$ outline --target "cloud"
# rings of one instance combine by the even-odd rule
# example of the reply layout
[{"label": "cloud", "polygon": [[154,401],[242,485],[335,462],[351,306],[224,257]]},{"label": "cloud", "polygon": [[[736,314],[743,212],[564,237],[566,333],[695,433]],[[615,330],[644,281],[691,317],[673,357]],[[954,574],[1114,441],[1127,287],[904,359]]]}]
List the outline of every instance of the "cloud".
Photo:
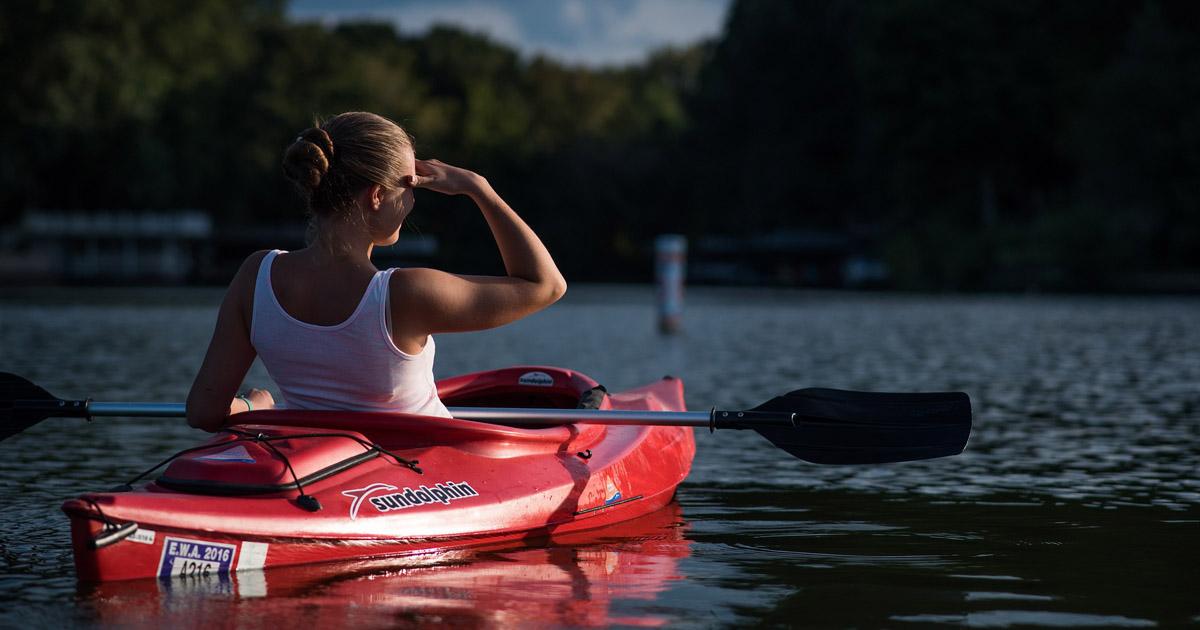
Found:
[{"label": "cloud", "polygon": [[402,30],[408,32],[424,32],[438,24],[451,24],[472,32],[485,34],[494,39],[510,43],[519,42],[526,36],[515,15],[510,11],[490,2],[475,1],[471,2],[440,2],[429,4],[415,4],[402,10],[393,21]]},{"label": "cloud", "polygon": [[684,46],[717,34],[721,28],[728,5],[728,0],[633,0],[585,3],[580,0],[570,0],[562,4],[558,32],[569,36],[530,42],[527,48],[564,60],[592,65],[621,64],[639,61],[651,51],[667,46]]},{"label": "cloud", "polygon": [[488,36],[516,48],[526,56],[540,54],[569,63],[596,66],[637,63],[653,50],[668,46],[684,46],[718,34],[731,0],[526,0],[519,2],[487,0],[300,0],[289,9],[295,19],[313,19],[329,24],[350,20],[372,19],[390,22],[404,33],[419,34],[438,24],[448,24]]},{"label": "cloud", "polygon": [[727,8],[727,2],[698,2],[694,0],[641,0],[621,19],[614,25],[612,32],[617,37],[657,42],[668,44],[683,44],[690,43],[701,37],[715,35],[721,27]]},{"label": "cloud", "polygon": [[474,0],[462,2],[367,2],[343,3],[311,0],[296,3],[290,12],[291,17],[302,20],[314,20],[331,26],[341,22],[368,20],[392,23],[401,32],[417,34],[426,32],[435,25],[450,24],[471,32],[484,34],[507,43],[517,42],[525,37],[515,15],[501,5],[485,0]]},{"label": "cloud", "polygon": [[587,7],[584,0],[563,0],[561,8],[561,13],[562,21],[568,26],[574,28],[579,28],[583,27],[587,19]]}]

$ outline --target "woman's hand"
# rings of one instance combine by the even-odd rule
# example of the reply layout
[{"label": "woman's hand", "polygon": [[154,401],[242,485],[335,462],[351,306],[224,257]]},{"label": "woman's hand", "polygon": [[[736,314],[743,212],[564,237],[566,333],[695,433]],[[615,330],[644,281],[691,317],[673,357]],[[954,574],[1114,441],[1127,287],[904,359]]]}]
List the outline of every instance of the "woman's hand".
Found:
[{"label": "woman's hand", "polygon": [[245,394],[234,398],[230,404],[230,415],[255,410],[269,409],[274,407],[274,401],[272,395],[268,390],[255,388],[250,390]]},{"label": "woman's hand", "polygon": [[475,196],[487,187],[487,182],[483,177],[469,170],[446,164],[436,159],[430,160],[415,160],[416,175],[408,176],[406,184],[415,188],[423,188],[444,194],[453,195],[463,194]]},{"label": "woman's hand", "polygon": [[268,390],[255,388],[250,390],[245,396],[249,399],[253,406],[253,410],[274,408],[275,402],[272,395]]}]

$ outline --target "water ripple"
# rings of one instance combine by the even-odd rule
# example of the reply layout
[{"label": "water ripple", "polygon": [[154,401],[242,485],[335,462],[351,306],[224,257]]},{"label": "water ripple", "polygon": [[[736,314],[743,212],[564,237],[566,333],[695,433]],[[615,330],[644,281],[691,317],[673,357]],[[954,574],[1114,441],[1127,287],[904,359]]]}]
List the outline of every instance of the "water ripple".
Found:
[{"label": "water ripple", "polygon": [[[698,453],[693,473],[678,492],[692,547],[680,570],[687,576],[650,602],[626,605],[632,624],[640,613],[686,625],[791,625],[802,621],[828,627],[950,624],[984,627],[1027,625],[1137,627],[1196,623],[1194,598],[1180,586],[1195,567],[1179,550],[1194,547],[1200,507],[1200,300],[1192,298],[948,297],[710,289],[689,291],[683,334],[663,338],[654,329],[653,290],[645,287],[583,287],[549,310],[496,331],[439,337],[438,376],[516,364],[564,365],[585,372],[617,391],[669,374],[683,377],[692,409],[751,407],[787,391],[812,386],[884,391],[964,390],[972,396],[976,426],[967,450],[959,457],[881,466],[817,466],[791,459],[751,432],[697,433]],[[60,395],[105,400],[182,401],[206,347],[220,291],[155,291],[28,294],[0,301],[0,370],[21,373]],[[22,620],[38,625],[75,625],[88,619],[89,600],[76,598],[61,502],[83,490],[111,487],[197,438],[180,420],[49,420],[0,444],[6,464],[0,471],[5,536],[0,541],[0,594],[25,606]],[[246,384],[274,387],[257,362]]]}]

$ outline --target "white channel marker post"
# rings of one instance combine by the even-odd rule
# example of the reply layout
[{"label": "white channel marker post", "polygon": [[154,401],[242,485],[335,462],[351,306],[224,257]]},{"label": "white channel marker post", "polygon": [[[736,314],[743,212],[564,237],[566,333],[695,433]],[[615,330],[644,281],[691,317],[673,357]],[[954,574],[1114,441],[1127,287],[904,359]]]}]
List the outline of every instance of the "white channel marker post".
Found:
[{"label": "white channel marker post", "polygon": [[658,324],[660,332],[667,334],[675,333],[680,329],[682,321],[683,297],[686,267],[687,240],[683,235],[673,234],[665,234],[657,237],[655,244],[656,273],[658,316]]}]

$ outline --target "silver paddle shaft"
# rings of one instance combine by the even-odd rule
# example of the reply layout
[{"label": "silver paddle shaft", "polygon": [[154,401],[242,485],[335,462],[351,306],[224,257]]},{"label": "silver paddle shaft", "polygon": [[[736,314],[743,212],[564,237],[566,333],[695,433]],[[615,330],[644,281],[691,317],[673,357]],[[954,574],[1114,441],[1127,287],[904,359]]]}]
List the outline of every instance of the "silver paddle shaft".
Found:
[{"label": "silver paddle shaft", "polygon": [[154,403],[90,402],[87,407],[89,414],[94,417],[109,417],[113,416],[120,417],[184,417],[187,409],[183,403]]},{"label": "silver paddle shaft", "polygon": [[711,412],[632,411],[626,410],[535,409],[511,408],[474,408],[452,407],[448,409],[455,418],[487,422],[511,422],[526,425],[559,425],[567,423],[586,423],[612,425],[647,425],[709,427],[712,420]]},{"label": "silver paddle shaft", "polygon": [[[554,409],[465,407],[452,407],[448,409],[454,418],[486,422],[509,422],[527,425],[557,425],[580,422],[610,425],[650,425],[708,427],[712,421],[712,411],[698,412]],[[88,407],[91,416],[144,417],[184,417],[185,405],[178,403],[145,403],[91,402]]]}]

